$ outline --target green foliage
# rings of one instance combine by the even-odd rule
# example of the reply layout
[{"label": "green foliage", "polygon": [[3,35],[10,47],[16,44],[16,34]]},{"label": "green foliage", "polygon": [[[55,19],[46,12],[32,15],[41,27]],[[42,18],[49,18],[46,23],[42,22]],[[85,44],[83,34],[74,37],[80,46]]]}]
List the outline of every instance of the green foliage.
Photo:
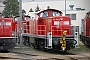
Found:
[{"label": "green foliage", "polygon": [[33,10],[34,9],[30,8],[29,12],[33,12]]},{"label": "green foliage", "polygon": [[37,3],[37,6],[35,10],[35,12],[41,11],[40,10],[40,9]]},{"label": "green foliage", "polygon": [[23,8],[22,10],[23,11],[21,12],[26,14],[26,12]]},{"label": "green foliage", "polygon": [[6,17],[9,16],[13,16],[11,15],[15,16],[19,15],[19,4],[18,0],[6,0],[2,3],[6,6],[5,7],[3,11],[3,15]]}]

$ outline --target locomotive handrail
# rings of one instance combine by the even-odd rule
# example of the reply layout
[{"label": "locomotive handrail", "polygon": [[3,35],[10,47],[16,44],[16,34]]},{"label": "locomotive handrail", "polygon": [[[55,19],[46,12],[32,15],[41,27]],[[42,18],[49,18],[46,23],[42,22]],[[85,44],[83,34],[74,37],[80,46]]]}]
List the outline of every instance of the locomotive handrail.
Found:
[{"label": "locomotive handrail", "polygon": [[[31,25],[26,25],[26,28],[22,27],[23,33],[26,33],[26,34],[31,34]],[[27,27],[29,27],[29,29],[27,29]],[[27,30],[29,30],[27,31]]]},{"label": "locomotive handrail", "polygon": [[[38,28],[38,32],[37,30],[38,34],[37,35],[41,36],[45,36],[46,34],[46,27],[45,25],[38,25],[38,27],[40,27],[40,31]],[[42,31],[41,27],[44,27],[45,29],[43,30]],[[44,33],[45,34],[42,33],[43,31]],[[38,33],[40,32],[40,34]]]},{"label": "locomotive handrail", "polygon": [[26,25],[26,27],[29,26],[29,28],[28,33],[31,34],[31,25]]}]

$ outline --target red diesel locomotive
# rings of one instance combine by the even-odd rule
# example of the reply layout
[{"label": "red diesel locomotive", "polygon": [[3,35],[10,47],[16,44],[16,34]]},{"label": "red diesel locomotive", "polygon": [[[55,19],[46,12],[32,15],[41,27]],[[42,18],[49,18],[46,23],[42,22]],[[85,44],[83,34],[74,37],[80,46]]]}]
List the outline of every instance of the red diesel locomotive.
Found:
[{"label": "red diesel locomotive", "polygon": [[62,16],[62,12],[58,10],[54,9],[46,9],[48,10],[44,10],[40,12],[36,15],[38,15],[38,20],[33,20],[34,23],[29,25],[33,26],[30,28],[32,28],[31,31],[31,37],[29,38],[31,38],[30,42],[32,45],[33,46],[36,48],[43,49],[49,49],[56,50],[60,50],[64,51],[69,50],[72,48],[75,48],[75,45],[77,42],[75,39],[73,34],[71,34],[71,30],[72,32],[71,27],[71,21],[70,17],[66,16]]},{"label": "red diesel locomotive", "polygon": [[14,48],[16,42],[15,39],[16,41],[15,30],[15,24],[14,20],[11,20],[13,19],[8,17],[6,18],[2,18],[1,14],[0,16],[0,51],[9,51]]},{"label": "red diesel locomotive", "polygon": [[88,47],[90,48],[90,12],[87,12],[85,17],[86,18],[82,19],[82,26],[81,30],[82,28],[80,38],[82,42],[83,43]]}]

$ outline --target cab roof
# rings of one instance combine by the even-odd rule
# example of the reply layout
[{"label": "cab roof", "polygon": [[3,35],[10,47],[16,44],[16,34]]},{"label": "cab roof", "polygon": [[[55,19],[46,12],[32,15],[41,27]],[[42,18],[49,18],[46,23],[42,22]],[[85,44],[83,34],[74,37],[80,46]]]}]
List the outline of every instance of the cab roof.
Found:
[{"label": "cab roof", "polygon": [[56,11],[62,13],[61,11],[54,9],[47,9],[42,11],[41,10],[38,14],[37,12],[37,15],[43,12],[48,11]]}]

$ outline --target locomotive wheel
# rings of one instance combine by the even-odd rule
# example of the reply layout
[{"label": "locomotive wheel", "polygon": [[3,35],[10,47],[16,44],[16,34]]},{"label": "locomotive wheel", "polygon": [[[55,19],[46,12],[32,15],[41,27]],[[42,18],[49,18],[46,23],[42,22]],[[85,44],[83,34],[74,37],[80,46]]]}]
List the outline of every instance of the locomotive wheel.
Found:
[{"label": "locomotive wheel", "polygon": [[30,44],[29,39],[28,37],[23,37],[23,43],[25,46],[29,46],[30,48]]},{"label": "locomotive wheel", "polygon": [[44,43],[42,39],[40,39],[39,42],[39,47],[42,51],[44,48]]},{"label": "locomotive wheel", "polygon": [[35,44],[33,46],[34,48],[44,50],[44,41],[45,40],[41,39],[36,38],[35,40]]}]

